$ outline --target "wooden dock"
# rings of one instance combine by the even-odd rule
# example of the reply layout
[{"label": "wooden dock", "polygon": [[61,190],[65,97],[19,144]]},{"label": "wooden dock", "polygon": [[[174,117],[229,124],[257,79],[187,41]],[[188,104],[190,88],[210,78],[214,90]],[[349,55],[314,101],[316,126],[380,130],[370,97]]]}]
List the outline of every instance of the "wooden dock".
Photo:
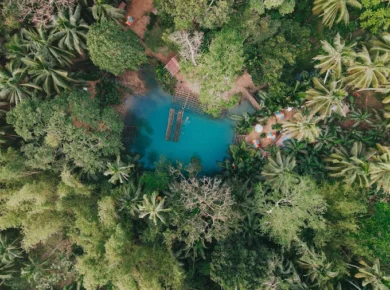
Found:
[{"label": "wooden dock", "polygon": [[180,110],[177,115],[176,125],[175,130],[174,138],[173,141],[178,142],[180,135],[180,133],[182,125],[184,111],[182,110]]},{"label": "wooden dock", "polygon": [[173,123],[175,114],[175,109],[171,108],[169,112],[168,122],[166,131],[165,140],[169,141],[170,139],[172,128]]}]

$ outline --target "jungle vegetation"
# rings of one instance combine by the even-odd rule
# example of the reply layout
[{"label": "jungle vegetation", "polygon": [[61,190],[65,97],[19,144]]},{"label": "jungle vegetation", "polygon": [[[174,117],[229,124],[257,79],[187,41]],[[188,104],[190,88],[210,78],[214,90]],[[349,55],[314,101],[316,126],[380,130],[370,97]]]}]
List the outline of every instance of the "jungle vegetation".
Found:
[{"label": "jungle vegetation", "polygon": [[[124,290],[191,289],[261,290],[306,289],[390,289],[390,134],[390,1],[367,0],[153,0],[158,14],[151,16],[144,42],[124,25],[125,15],[117,0],[2,0],[0,7],[0,289],[37,289],[101,289]],[[263,108],[255,113],[236,116],[236,133],[245,134],[279,110],[289,107],[298,109],[293,120],[277,124],[281,133],[290,136],[284,147],[270,146],[262,153],[244,142],[230,145],[228,158],[219,163],[221,171],[211,177],[201,174],[201,160],[193,159],[190,164],[175,164],[161,158],[153,171],[142,168],[137,152],[129,152],[124,143],[122,116],[115,110],[125,89],[118,81],[122,73],[148,65],[154,65],[157,80],[165,90],[172,91],[176,81],[167,76],[161,64],[147,56],[145,45],[152,51],[167,47],[178,54],[183,75],[190,81],[201,84],[200,101],[206,113],[217,117],[232,103],[223,97],[234,85],[237,78],[246,70],[260,89],[255,97]],[[93,99],[87,88],[91,82],[96,82],[96,94]]]}]

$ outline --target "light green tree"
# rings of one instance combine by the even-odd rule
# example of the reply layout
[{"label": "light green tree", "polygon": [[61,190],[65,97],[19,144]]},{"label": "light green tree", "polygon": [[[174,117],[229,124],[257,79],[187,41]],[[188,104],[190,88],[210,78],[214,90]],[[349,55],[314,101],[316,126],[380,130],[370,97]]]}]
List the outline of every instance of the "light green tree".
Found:
[{"label": "light green tree", "polygon": [[354,277],[362,280],[362,286],[365,287],[370,284],[373,290],[385,290],[389,289],[390,285],[390,276],[381,271],[380,267],[380,263],[379,259],[376,259],[373,266],[369,266],[364,260],[359,261],[358,272]]},{"label": "light green tree", "polygon": [[341,81],[331,81],[328,85],[324,85],[318,78],[313,78],[314,87],[309,89],[306,93],[307,99],[306,105],[310,110],[310,115],[313,116],[318,113],[321,119],[325,119],[331,116],[333,112],[341,116],[347,116],[344,110],[345,104],[344,99],[348,94],[343,85]]},{"label": "light green tree", "polygon": [[334,72],[337,78],[339,78],[343,71],[343,64],[347,66],[352,64],[356,57],[356,52],[353,50],[357,43],[354,43],[347,45],[341,38],[340,34],[338,32],[335,37],[332,45],[324,40],[321,41],[322,45],[322,49],[326,54],[315,56],[314,60],[318,61],[319,63],[315,65],[315,68],[321,69],[320,72],[322,74],[330,72]]},{"label": "light green tree", "polygon": [[359,0],[314,0],[313,15],[321,15],[323,24],[332,27],[335,22],[339,24],[342,20],[348,26],[350,18],[349,15],[348,6],[360,9],[362,6]]},{"label": "light green tree", "polygon": [[378,150],[374,156],[372,162],[370,162],[369,169],[370,181],[370,185],[376,184],[378,189],[383,189],[384,192],[388,194],[390,193],[390,148],[382,146],[378,144]]},{"label": "light green tree", "polygon": [[390,61],[390,55],[387,53],[381,54],[377,52],[372,55],[371,56],[369,52],[364,45],[362,51],[357,54],[357,59],[355,63],[347,69],[349,75],[344,78],[347,86],[351,87],[355,89],[380,88],[388,83],[388,78],[390,74],[390,68],[388,65]]},{"label": "light green tree", "polygon": [[315,182],[310,177],[304,177],[298,178],[286,175],[280,175],[279,178],[284,179],[282,188],[272,188],[268,190],[259,183],[255,190],[256,212],[262,216],[260,222],[262,231],[268,235],[273,240],[277,243],[285,247],[290,247],[292,242],[301,240],[300,234],[303,229],[308,228],[316,229],[324,227],[322,215],[326,212],[326,203],[319,193],[319,189]]},{"label": "light green tree", "polygon": [[303,114],[299,112],[294,115],[294,120],[290,121],[283,122],[283,128],[282,133],[298,140],[298,141],[307,140],[311,143],[315,142],[321,133],[321,128],[317,126],[319,119],[311,116],[305,115],[307,116],[301,115]]}]

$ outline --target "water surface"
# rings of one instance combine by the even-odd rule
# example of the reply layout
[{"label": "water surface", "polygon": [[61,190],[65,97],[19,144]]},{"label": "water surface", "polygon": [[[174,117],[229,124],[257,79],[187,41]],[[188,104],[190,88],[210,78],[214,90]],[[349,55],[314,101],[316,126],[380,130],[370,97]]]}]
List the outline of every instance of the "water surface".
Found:
[{"label": "water surface", "polygon": [[[133,96],[126,100],[127,111],[126,118],[126,124],[138,127],[138,135],[130,145],[130,150],[138,153],[142,156],[141,160],[146,168],[153,168],[155,162],[163,155],[170,161],[174,162],[178,161],[184,164],[188,164],[193,156],[201,160],[202,168],[205,173],[213,172],[220,170],[216,161],[222,161],[227,155],[227,151],[229,146],[232,142],[234,135],[234,122],[228,118],[215,119],[186,110],[184,111],[183,123],[179,139],[180,142],[166,141],[165,137],[169,111],[172,106],[172,97],[163,92],[161,89],[154,85],[151,91],[144,96]],[[234,109],[234,112],[241,112],[254,109],[247,102],[243,102],[242,105]],[[173,138],[176,123],[174,122],[172,129],[172,136]]]}]

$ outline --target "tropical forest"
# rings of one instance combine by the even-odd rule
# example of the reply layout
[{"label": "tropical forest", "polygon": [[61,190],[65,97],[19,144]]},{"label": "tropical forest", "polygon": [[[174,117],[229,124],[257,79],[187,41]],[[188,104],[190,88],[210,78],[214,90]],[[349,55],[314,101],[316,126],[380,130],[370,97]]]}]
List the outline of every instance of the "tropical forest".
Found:
[{"label": "tropical forest", "polygon": [[341,290],[390,290],[390,0],[0,0],[0,289],[9,290]]}]

